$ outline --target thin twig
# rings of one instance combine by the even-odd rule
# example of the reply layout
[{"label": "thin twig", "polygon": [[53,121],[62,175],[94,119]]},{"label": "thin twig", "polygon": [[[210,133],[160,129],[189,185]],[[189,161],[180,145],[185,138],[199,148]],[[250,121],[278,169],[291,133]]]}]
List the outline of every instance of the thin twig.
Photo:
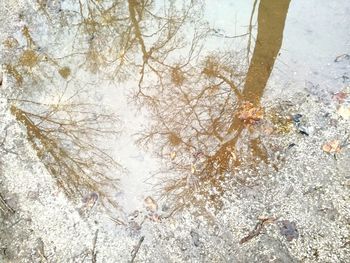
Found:
[{"label": "thin twig", "polygon": [[139,241],[138,243],[132,251],[131,254],[132,252],[132,257],[130,262],[133,263],[141,246],[141,245],[144,240],[144,236],[142,236]]},{"label": "thin twig", "polygon": [[256,225],[255,227],[248,235],[241,239],[239,243],[242,244],[252,239],[260,234],[265,225],[272,223],[278,219],[276,218],[264,218],[262,219],[258,219],[260,220]]},{"label": "thin twig", "polygon": [[10,207],[6,202],[4,198],[3,198],[1,194],[0,195],[0,209],[4,212],[11,212],[9,213],[14,214],[15,212],[15,210]]},{"label": "thin twig", "polygon": [[128,225],[122,220],[117,218],[115,218],[108,216],[110,220],[117,224],[117,225],[121,225],[126,226]]},{"label": "thin twig", "polygon": [[98,230],[99,232],[98,228],[95,233],[95,236],[93,240],[92,255],[92,263],[96,263],[97,261],[97,255],[96,244],[98,236]]}]

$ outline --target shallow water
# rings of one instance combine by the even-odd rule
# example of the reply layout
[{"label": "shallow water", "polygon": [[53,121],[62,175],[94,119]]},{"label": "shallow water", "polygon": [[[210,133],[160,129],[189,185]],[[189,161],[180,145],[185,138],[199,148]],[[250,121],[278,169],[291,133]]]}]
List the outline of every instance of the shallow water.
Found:
[{"label": "shallow water", "polygon": [[78,1],[31,1],[31,8],[21,16],[17,33],[7,36],[3,43],[2,63],[6,72],[16,85],[7,95],[16,106],[12,113],[27,127],[29,139],[41,160],[68,195],[75,197],[78,191],[84,195],[97,191],[107,206],[116,203],[127,213],[142,208],[147,195],[159,199],[159,203],[179,209],[191,203],[210,205],[220,209],[220,196],[225,190],[225,181],[230,180],[239,171],[256,174],[277,170],[282,161],[275,161],[274,154],[279,145],[268,145],[269,138],[290,132],[293,125],[288,115],[272,107],[274,100],[288,99],[288,95],[306,91],[314,93],[326,102],[333,92],[348,85],[349,63],[334,60],[349,50],[350,44],[349,20],[350,4],[346,1],[291,1],[287,0],[235,1],[171,1],[104,1],[82,0]]}]

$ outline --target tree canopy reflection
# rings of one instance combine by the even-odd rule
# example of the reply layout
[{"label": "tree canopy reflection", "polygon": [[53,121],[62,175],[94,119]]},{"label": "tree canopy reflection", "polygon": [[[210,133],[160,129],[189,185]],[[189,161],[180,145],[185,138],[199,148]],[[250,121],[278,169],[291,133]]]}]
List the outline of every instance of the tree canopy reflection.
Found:
[{"label": "tree canopy reflection", "polygon": [[142,134],[139,143],[145,145],[152,144],[158,156],[166,162],[165,168],[160,172],[161,180],[160,187],[166,197],[174,200],[178,208],[193,202],[198,203],[198,195],[205,199],[205,203],[212,202],[217,208],[220,204],[219,198],[223,191],[224,182],[226,177],[234,174],[238,167],[249,167],[256,170],[261,162],[266,164],[270,163],[267,146],[262,143],[258,130],[264,113],[260,102],[282,43],[284,25],[290,0],[279,1],[263,0],[259,2],[257,34],[256,42],[249,65],[244,65],[246,54],[241,51],[229,50],[225,52],[203,52],[205,56],[199,56],[195,63],[190,63],[183,65],[174,65],[166,73],[162,72],[157,74],[160,79],[152,90],[152,98],[156,106],[152,107],[153,125],[149,130]]},{"label": "tree canopy reflection", "polygon": [[[35,43],[29,29],[22,32],[27,43],[19,56],[17,64],[7,63],[7,70],[21,85],[24,75],[35,76],[37,67],[46,63],[68,84],[76,71],[83,68],[92,74],[104,72],[113,81],[127,79],[137,80],[137,88],[134,98],[141,106],[148,107],[152,117],[149,129],[140,134],[139,144],[150,145],[165,164],[160,183],[165,195],[175,199],[180,206],[195,200],[195,194],[200,194],[206,198],[212,199],[220,196],[225,175],[234,172],[237,167],[249,166],[255,169],[260,162],[269,163],[268,151],[256,132],[263,118],[264,111],[260,102],[282,44],[284,26],[287,15],[290,0],[260,0],[257,10],[257,32],[253,53],[250,52],[253,31],[252,18],[248,27],[249,32],[241,37],[248,42],[248,50],[222,49],[214,51],[204,45],[209,41],[213,41],[213,32],[202,17],[203,1],[166,1],[163,5],[151,0],[104,1],[90,0],[81,0],[55,4],[38,2],[40,9],[50,22],[59,21],[54,27],[58,28],[56,36],[59,40],[68,39],[64,44],[69,44],[68,53],[59,56],[43,50]],[[24,115],[18,115],[19,110],[26,112],[25,116],[39,117],[24,106],[13,110],[14,115],[29,127]],[[44,69],[39,75],[51,80]],[[255,10],[256,0],[252,12],[253,17]],[[35,133],[28,133],[30,139]],[[99,125],[98,117],[94,124]]]}]

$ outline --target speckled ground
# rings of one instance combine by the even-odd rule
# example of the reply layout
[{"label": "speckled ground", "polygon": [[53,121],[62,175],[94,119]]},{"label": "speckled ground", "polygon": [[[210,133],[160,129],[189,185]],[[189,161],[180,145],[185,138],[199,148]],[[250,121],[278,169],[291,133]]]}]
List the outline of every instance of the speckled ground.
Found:
[{"label": "speckled ground", "polygon": [[[13,209],[13,213],[0,203],[0,262],[128,262],[132,261],[139,262],[350,262],[350,148],[346,143],[349,133],[350,120],[338,115],[339,103],[331,96],[335,92],[343,91],[350,92],[347,82],[340,82],[335,77],[320,88],[304,87],[293,88],[293,84],[288,85],[289,89],[285,94],[279,85],[274,86],[276,79],[270,83],[271,88],[264,97],[263,104],[267,110],[277,108],[280,115],[293,116],[301,113],[300,124],[291,122],[291,127],[274,136],[262,136],[261,141],[267,146],[270,159],[277,160],[277,166],[262,166],[257,169],[243,168],[234,174],[228,174],[221,185],[222,193],[217,201],[221,207],[216,210],[210,205],[202,204],[200,195],[196,204],[190,204],[183,210],[167,218],[166,203],[158,210],[163,219],[149,217],[149,212],[142,208],[138,215],[129,215],[123,217],[118,214],[105,213],[98,205],[85,212],[82,203],[71,201],[64,195],[38,158],[26,138],[26,132],[10,113],[8,95],[16,93],[14,79],[3,73],[0,97],[0,140],[1,144],[0,169],[0,194],[7,205]],[[19,14],[34,3],[23,1],[10,1],[0,9],[0,21],[2,25],[0,32],[0,41],[20,29]],[[345,144],[335,156],[323,151],[323,145],[332,140],[339,140]],[[337,66],[344,75],[349,73],[350,61],[345,59]],[[123,218],[123,222],[115,223],[114,218]],[[300,133],[300,125],[308,134]]]}]

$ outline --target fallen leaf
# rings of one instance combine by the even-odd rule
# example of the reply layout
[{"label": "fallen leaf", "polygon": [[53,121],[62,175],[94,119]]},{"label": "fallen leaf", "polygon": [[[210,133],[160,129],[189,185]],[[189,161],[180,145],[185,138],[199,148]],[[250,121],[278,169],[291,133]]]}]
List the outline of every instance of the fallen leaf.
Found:
[{"label": "fallen leaf", "polygon": [[331,141],[330,141],[325,144],[324,144],[322,148],[324,152],[331,153],[339,153],[341,151],[340,142],[337,140],[333,140]]},{"label": "fallen leaf", "polygon": [[238,118],[246,123],[252,124],[262,119],[264,114],[264,112],[262,108],[260,107],[255,107],[252,103],[248,102],[244,102],[241,107],[241,108],[238,113]]},{"label": "fallen leaf", "polygon": [[348,93],[344,92],[340,91],[342,92],[338,92],[333,95],[333,99],[337,101],[338,103],[342,103],[347,99],[348,95]]},{"label": "fallen leaf", "polygon": [[152,197],[148,196],[149,197],[146,197],[144,201],[146,209],[149,211],[153,212],[157,211],[158,207],[157,203],[156,202]]},{"label": "fallen leaf", "polygon": [[174,160],[176,156],[176,152],[173,152],[170,154],[171,160]]},{"label": "fallen leaf", "polygon": [[161,217],[158,215],[154,213],[148,217],[151,221],[156,222],[161,222]]},{"label": "fallen leaf", "polygon": [[339,107],[338,111],[337,111],[339,115],[343,118],[347,120],[348,119],[350,118],[350,107],[345,107],[347,106],[343,105]]}]

